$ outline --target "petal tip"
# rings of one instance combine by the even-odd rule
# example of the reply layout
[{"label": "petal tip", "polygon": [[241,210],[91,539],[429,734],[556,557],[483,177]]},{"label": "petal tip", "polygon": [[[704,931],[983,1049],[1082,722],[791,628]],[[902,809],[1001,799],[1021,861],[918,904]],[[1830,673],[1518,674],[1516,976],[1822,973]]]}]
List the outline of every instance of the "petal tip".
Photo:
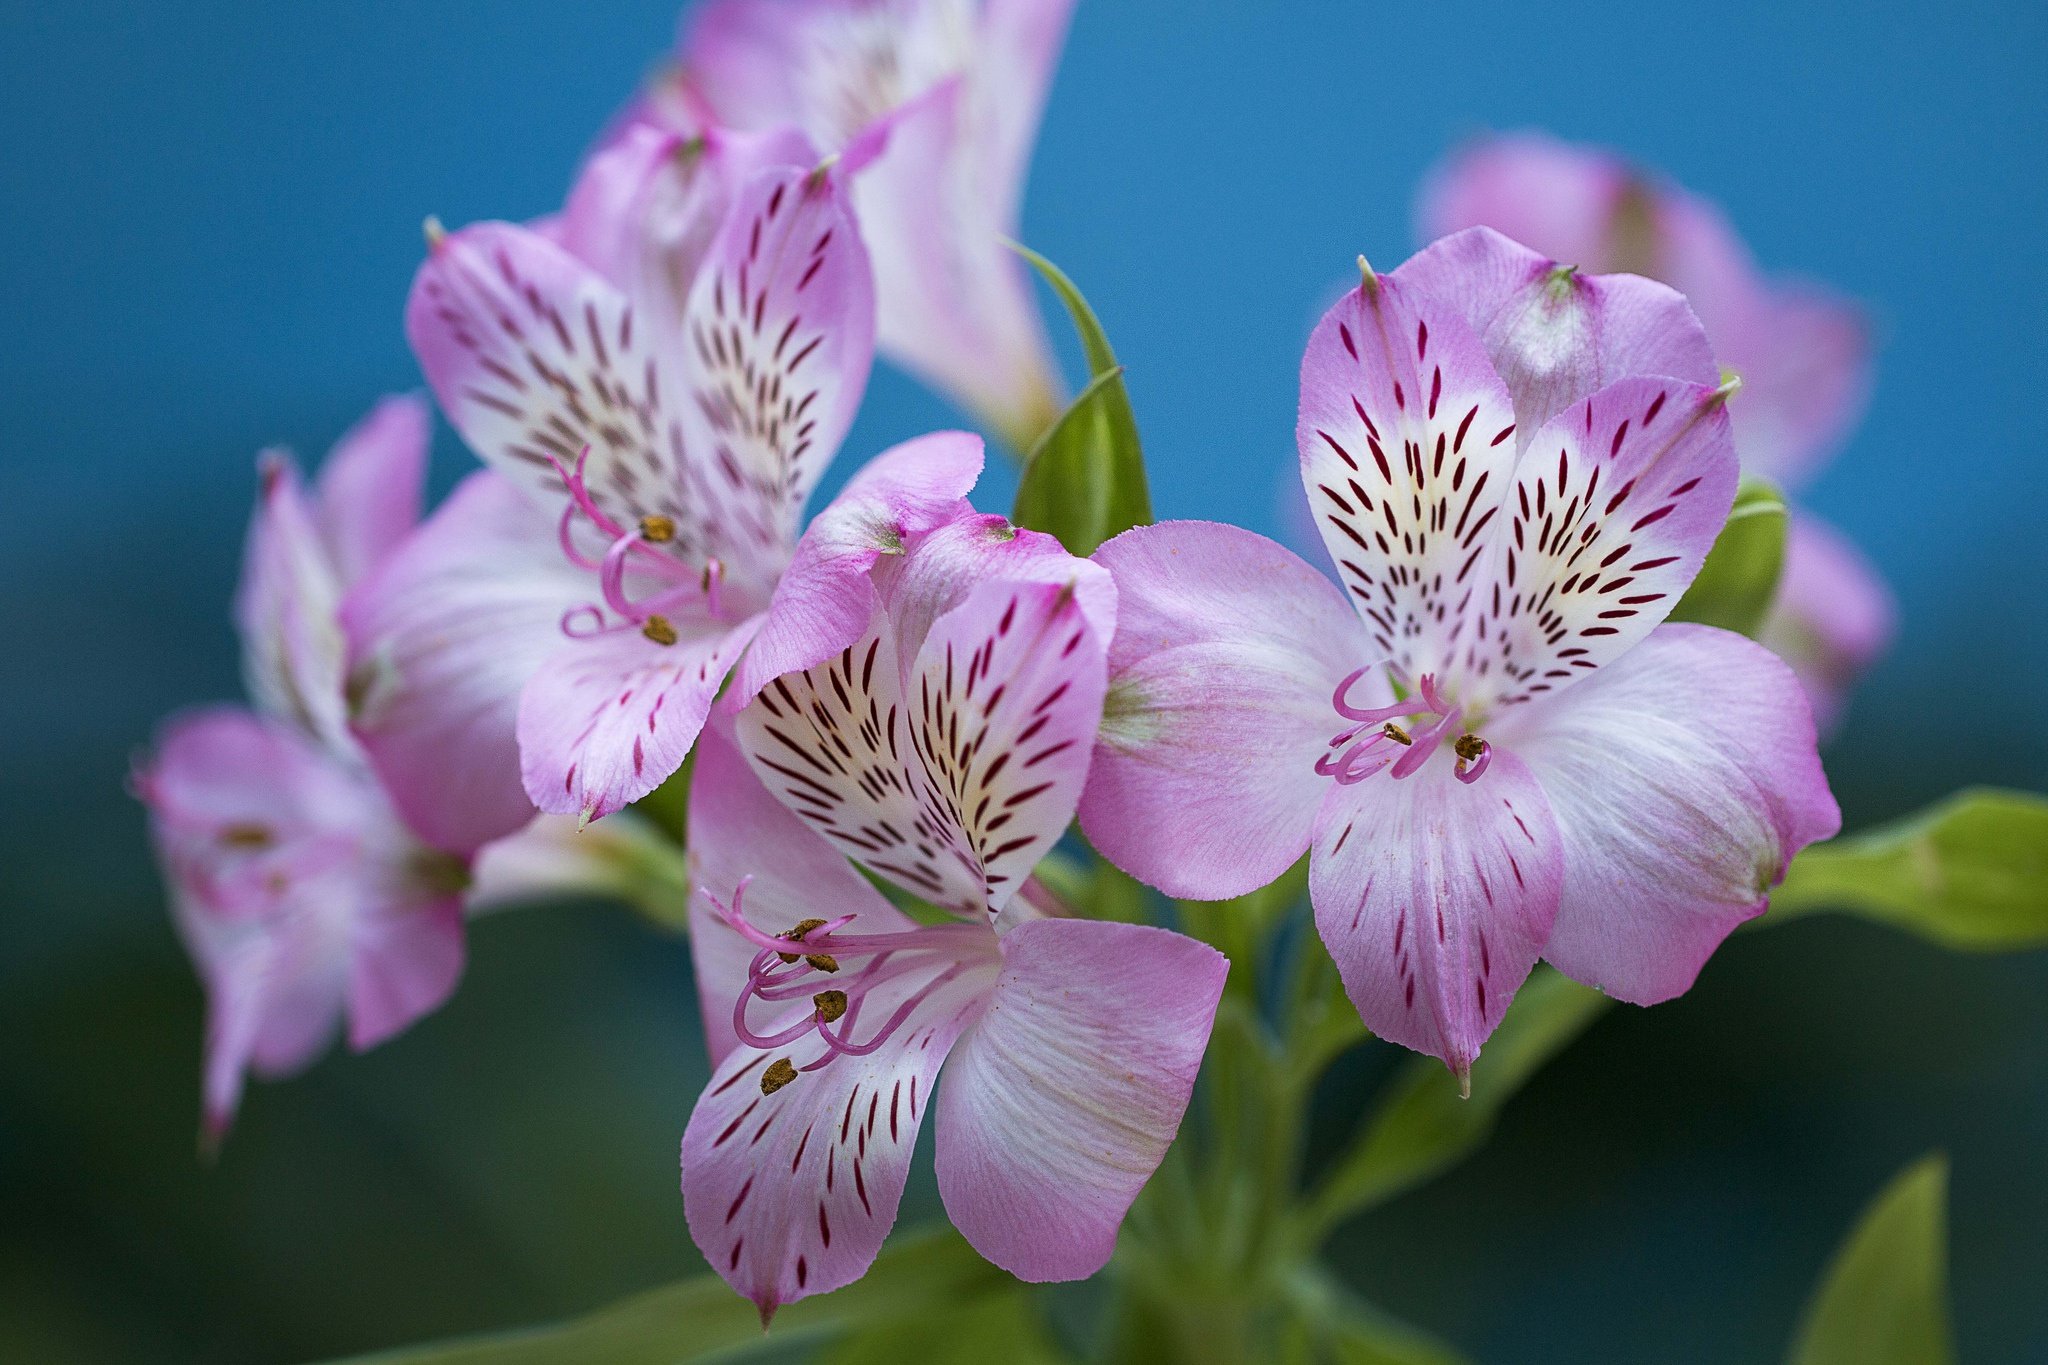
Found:
[{"label": "petal tip", "polygon": [[438,253],[446,242],[448,233],[438,216],[429,214],[423,221],[422,228],[424,240],[430,253]]}]

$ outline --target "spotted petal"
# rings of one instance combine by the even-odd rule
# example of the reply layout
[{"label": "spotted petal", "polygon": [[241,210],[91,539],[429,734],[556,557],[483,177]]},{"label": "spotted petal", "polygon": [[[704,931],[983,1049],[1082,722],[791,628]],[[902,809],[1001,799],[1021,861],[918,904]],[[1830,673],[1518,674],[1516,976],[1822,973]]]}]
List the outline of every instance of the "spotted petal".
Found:
[{"label": "spotted petal", "polygon": [[1484,779],[1468,785],[1456,780],[1450,762],[1431,762],[1407,779],[1376,778],[1333,788],[1318,816],[1311,858],[1310,889],[1318,931],[1339,967],[1346,991],[1368,1027],[1388,1040],[1437,1056],[1463,1077],[1551,936],[1565,870],[1560,834],[1543,789],[1520,759],[1497,744]]},{"label": "spotted petal", "polygon": [[[917,969],[872,988],[862,1003],[871,1018],[886,1018],[916,997],[906,1020],[872,1054],[839,1056],[815,1071],[827,1048],[814,1033],[783,1047],[768,1050],[741,1043],[717,1066],[685,1129],[681,1150],[683,1195],[690,1233],[712,1266],[734,1289],[757,1302],[765,1320],[780,1305],[840,1287],[865,1273],[894,1222],[914,1147],[942,1061],[983,1007],[997,968],[995,938],[980,926],[962,924],[924,931],[958,949],[949,956],[936,951],[922,953]],[[816,1011],[810,998],[790,1003],[788,1018],[750,1020],[756,1029],[777,1029]],[[770,934],[787,928],[776,917],[798,907],[771,908],[748,902],[746,910]],[[785,1061],[795,1077],[766,1094],[762,1078],[777,1061]]]},{"label": "spotted petal", "polygon": [[1094,557],[1116,580],[1119,621],[1110,652],[1108,695],[1079,817],[1094,846],[1123,869],[1174,896],[1213,900],[1246,893],[1274,880],[1307,849],[1312,822],[1330,782],[1314,770],[1340,723],[1330,701],[1344,677],[1377,657],[1357,618],[1325,577],[1285,549],[1248,531],[1215,523],[1173,522],[1132,530],[1105,544]]},{"label": "spotted petal", "polygon": [[1051,535],[1014,526],[1002,516],[966,512],[918,537],[908,554],[879,562],[874,581],[894,624],[900,653],[908,656],[921,648],[936,618],[962,604],[978,585],[991,580],[1071,587],[1090,629],[1104,641],[1113,637],[1116,623],[1116,590],[1109,575],[1092,562],[1075,558]]},{"label": "spotted petal", "polygon": [[427,841],[450,851],[468,852],[525,825],[535,811],[522,783],[516,732],[519,699],[527,681],[549,656],[566,645],[561,618],[591,597],[590,577],[571,567],[558,550],[553,520],[500,475],[483,471],[468,478],[388,563],[348,598],[342,616],[349,639],[353,729],[407,820]]},{"label": "spotted petal", "polygon": [[1451,660],[1461,615],[1479,581],[1494,521],[1514,469],[1516,420],[1509,393],[1494,371],[1480,340],[1453,307],[1417,293],[1390,276],[1369,280],[1334,306],[1313,333],[1302,366],[1298,441],[1303,479],[1323,538],[1381,656],[1415,676],[1441,671]]},{"label": "spotted petal", "polygon": [[1438,303],[1452,303],[1482,342],[1514,400],[1518,429],[1525,435],[1611,382],[1631,376],[1668,376],[1713,386],[1721,377],[1705,332],[1682,296],[1665,285],[1633,275],[1592,275],[1555,261],[1485,227],[1476,227],[1438,240],[1402,265],[1393,276]]},{"label": "spotted petal", "polygon": [[[1704,961],[1736,925],[1764,911],[1767,895],[1800,847],[1838,832],[1840,817],[1815,751],[1815,731],[1798,683],[1788,668],[1763,648],[1735,634],[1701,626],[1668,624],[1561,697],[1545,699],[1504,720],[1500,739],[1525,758],[1554,810],[1565,856],[1562,901],[1545,955],[1563,972],[1625,1000],[1649,1005],[1689,989]],[[1499,771],[1497,762],[1474,790],[1485,792]]]},{"label": "spotted petal", "polygon": [[1697,572],[1727,517],[1739,477],[1722,390],[1665,379],[1633,378],[1615,383],[1555,418],[1534,435],[1517,470],[1491,563],[1482,575],[1464,641],[1468,701],[1510,705],[1562,689],[1633,646],[1667,616]]},{"label": "spotted petal", "polygon": [[1046,918],[1019,925],[1002,940],[1002,969],[986,1012],[955,1049],[940,1091],[936,1154],[939,1187],[951,1220],[983,1256],[1022,1279],[1037,1282],[1086,1278],[1108,1262],[1122,1218],[1172,1142],[1191,1094],[1229,965],[1219,952],[1192,939],[1152,927]]},{"label": "spotted petal", "polygon": [[885,556],[901,556],[909,543],[927,531],[970,512],[964,501],[983,468],[982,440],[966,432],[940,432],[910,440],[874,458],[810,524],[777,586],[765,622],[736,673],[731,699],[742,706],[777,676],[811,669],[856,641],[869,624],[873,599],[869,574]]},{"label": "spotted petal", "polygon": [[543,662],[522,691],[517,723],[522,776],[528,798],[542,811],[599,819],[648,794],[682,766],[729,671],[759,625],[758,616],[734,626],[710,623],[695,633],[660,641],[633,629],[564,643]]}]

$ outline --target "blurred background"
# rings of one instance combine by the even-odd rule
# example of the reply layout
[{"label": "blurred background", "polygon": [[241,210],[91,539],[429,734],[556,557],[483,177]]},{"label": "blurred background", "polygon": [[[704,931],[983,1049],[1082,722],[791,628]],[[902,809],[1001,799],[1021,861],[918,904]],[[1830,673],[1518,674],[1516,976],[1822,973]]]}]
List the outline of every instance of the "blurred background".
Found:
[{"label": "blurred background", "polygon": [[[390,1047],[253,1090],[220,1161],[195,1159],[201,995],[172,935],[124,771],[164,712],[239,692],[228,607],[259,446],[288,441],[310,461],[379,393],[419,384],[399,328],[423,218],[529,217],[556,205],[580,152],[669,42],[674,2],[282,5],[246,0],[11,0],[0,20],[0,412],[0,563],[0,1359],[272,1363],[568,1314],[700,1269],[676,1196],[676,1140],[705,1073],[684,947],[605,905],[539,909],[480,922],[457,999]],[[1361,251],[1390,266],[1411,250],[1410,195],[1426,166],[1468,132],[1529,126],[1614,145],[1723,203],[1766,266],[1821,278],[1870,303],[1884,335],[1877,396],[1861,432],[1808,500],[1867,547],[1899,591],[1904,629],[1826,756],[1852,828],[1905,812],[1964,782],[2048,785],[2048,634],[2041,630],[2048,271],[2048,9],[1965,0],[1832,8],[1741,0],[1723,4],[1390,6],[1082,0],[1040,145],[1025,234],[1088,291],[1128,367],[1162,516],[1211,516],[1276,531],[1302,339]],[[1954,1301],[1966,1360],[2048,1361],[2048,957],[1959,957],[1863,923],[1818,919],[1734,940],[1679,1003],[1611,1013],[1508,1108],[1496,1141],[1468,1166],[1356,1223],[1334,1250],[1361,1291],[1487,1361],[1744,1361],[1776,1357],[1831,1245],[1894,1169],[1937,1146],[1954,1158]],[[958,419],[880,366],[839,472],[896,439]],[[470,465],[445,428],[435,450],[438,488]],[[905,1220],[933,1210],[927,1165]],[[984,484],[984,507],[1007,506],[1008,476]]]}]

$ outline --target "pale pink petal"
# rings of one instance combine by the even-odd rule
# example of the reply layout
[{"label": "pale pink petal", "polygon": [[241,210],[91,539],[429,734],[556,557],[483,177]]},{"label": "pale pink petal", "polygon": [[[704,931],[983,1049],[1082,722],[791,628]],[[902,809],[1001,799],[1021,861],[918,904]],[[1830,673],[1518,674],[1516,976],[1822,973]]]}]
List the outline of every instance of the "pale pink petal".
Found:
[{"label": "pale pink petal", "polygon": [[917,653],[936,618],[961,604],[977,586],[992,580],[1071,586],[1092,631],[1105,641],[1113,636],[1116,625],[1116,590],[1109,574],[1098,566],[1070,555],[1054,536],[1014,526],[1006,518],[965,509],[964,514],[942,523],[916,539],[905,556],[887,558],[878,564],[873,579],[894,625],[899,652],[906,658]]},{"label": "pale pink petal", "polygon": [[[997,969],[994,937],[978,925],[949,925],[959,954],[948,964],[935,953],[925,972],[897,978],[868,992],[863,1008],[882,1019],[916,996],[913,1013],[878,1049],[866,1056],[840,1056],[818,1070],[803,1070],[825,1053],[814,1033],[781,1049],[738,1046],[718,1066],[690,1118],[681,1147],[682,1187],[690,1233],[711,1265],[734,1289],[757,1302],[765,1320],[780,1305],[843,1286],[865,1273],[894,1222],[914,1146],[940,1065],[960,1034],[980,1012]],[[762,1073],[785,1056],[798,1073],[773,1093],[762,1093]],[[791,1001],[788,1019],[755,1019],[753,1027],[769,1030],[814,1012],[810,999]]]},{"label": "pale pink petal", "polygon": [[689,802],[689,852],[693,898],[689,908],[692,956],[709,1053],[715,1067],[739,1044],[732,1023],[733,1005],[744,987],[756,946],[739,935],[712,904],[732,905],[743,883],[747,918],[768,933],[784,933],[805,918],[833,918],[852,913],[863,932],[896,932],[913,925],[824,840],[767,790],[737,748],[728,723],[714,719],[700,735],[695,752]]},{"label": "pale pink petal", "polygon": [[837,452],[863,395],[874,347],[874,285],[866,249],[836,171],[762,170],[741,189],[691,288],[683,327],[687,345],[681,429],[690,455],[689,502],[711,522],[711,545],[724,557],[727,580],[758,588],[762,601],[786,559],[809,491]]},{"label": "pale pink petal", "polygon": [[[1705,626],[1668,624],[1563,696],[1537,703],[1502,721],[1500,738],[1524,758],[1550,802],[1564,849],[1563,899],[1545,956],[1570,976],[1624,1000],[1648,1005],[1687,990],[1707,957],[1737,924],[1764,911],[1768,891],[1800,848],[1838,832],[1840,817],[1815,751],[1815,732],[1797,681],[1781,660],[1742,637]],[[1471,790],[1484,794],[1500,771],[1496,764]]]},{"label": "pale pink petal", "polygon": [[1478,338],[1452,305],[1420,295],[1391,276],[1371,278],[1338,302],[1315,329],[1302,362],[1298,439],[1302,477],[1326,544],[1381,656],[1415,676],[1440,672],[1451,662],[1461,615],[1481,576],[1519,449],[1513,404]]},{"label": "pale pink petal", "polygon": [[432,432],[432,415],[424,399],[413,394],[385,397],[331,449],[317,476],[319,518],[340,581],[345,586],[358,582],[387,558],[419,521]]},{"label": "pale pink petal", "polygon": [[[631,810],[618,812],[598,824],[584,826],[573,816],[538,815],[523,829],[479,849],[463,904],[470,917],[541,900],[599,896],[626,899],[645,894],[651,881],[664,886],[670,879],[664,875],[683,853],[668,835],[652,821]],[[677,886],[673,911],[684,911],[687,891]]]},{"label": "pale pink petal", "polygon": [[874,458],[808,526],[776,588],[765,622],[736,672],[730,701],[743,706],[776,676],[809,670],[854,642],[868,626],[872,606],[871,571],[884,556],[902,556],[911,540],[936,526],[972,512],[963,500],[978,478],[984,461],[981,438],[961,432],[938,432],[906,442]]},{"label": "pale pink petal", "polygon": [[[442,887],[422,886],[409,897],[365,903],[351,928],[348,1009],[350,1046],[360,1052],[389,1039],[444,1003],[456,988],[465,963],[463,906],[453,879]],[[416,875],[433,876],[430,870]]]},{"label": "pale pink petal", "polygon": [[1025,1281],[1086,1279],[1109,1261],[1123,1217],[1176,1135],[1198,1071],[1230,963],[1208,945],[1157,928],[1069,919],[1040,919],[1015,927],[1002,941],[1002,972],[986,1012],[956,1047],[940,1089],[935,1152],[939,1186],[950,1219],[983,1256]]},{"label": "pale pink petal", "polygon": [[563,615],[592,597],[592,576],[572,568],[558,549],[555,520],[495,473],[472,474],[380,571],[351,594],[342,612],[349,639],[353,728],[399,808],[424,840],[454,852],[468,852],[522,827],[535,812],[522,784],[516,730],[519,697],[528,680],[548,657],[568,644],[561,627]]},{"label": "pale pink petal", "polygon": [[683,339],[636,318],[634,302],[592,268],[532,231],[505,223],[480,223],[439,239],[415,278],[406,313],[406,334],[443,410],[479,457],[534,496],[538,506],[558,509],[566,500],[555,462],[572,467],[587,446],[586,479],[595,503],[622,526],[644,515],[667,515],[675,524],[678,547],[700,553],[711,538],[705,510],[685,499]]},{"label": "pale pink petal", "polygon": [[1496,743],[1485,776],[1469,784],[1457,780],[1449,762],[1431,762],[1401,781],[1384,774],[1332,790],[1318,818],[1309,873],[1318,932],[1338,965],[1347,993],[1369,1029],[1383,1038],[1438,1057],[1463,1077],[1551,936],[1565,870],[1559,831],[1542,787],[1517,755]]},{"label": "pale pink petal", "polygon": [[1039,126],[1071,20],[1075,0],[985,0],[981,13],[975,65],[969,83],[969,96],[982,127],[989,169],[985,180],[995,197],[992,206],[998,222],[1016,223]]},{"label": "pale pink petal", "polygon": [[1744,402],[1731,408],[1738,450],[1746,468],[1792,487],[1805,483],[1840,448],[1863,415],[1871,391],[1874,346],[1871,323],[1861,307],[1813,286],[1776,282],[1752,323],[1729,325],[1717,337],[1723,362],[1745,381]]},{"label": "pale pink petal", "polygon": [[242,576],[235,602],[235,615],[243,646],[243,674],[249,695],[263,711],[293,723],[325,744],[346,751],[349,747],[343,689],[346,644],[336,619],[343,587],[319,523],[319,514],[288,455],[267,451],[259,463],[259,496],[246,540]]},{"label": "pale pink petal", "polygon": [[1835,729],[1854,683],[1887,649],[1896,629],[1896,605],[1888,588],[1870,560],[1835,528],[1802,509],[1791,518],[1778,592],[1758,639],[1790,664],[1802,682],[1823,735]]},{"label": "pale pink petal", "polygon": [[1617,157],[1538,133],[1526,132],[1477,138],[1456,151],[1431,173],[1418,200],[1417,235],[1426,242],[1474,226],[1487,226],[1556,260],[1594,272],[1643,269],[1640,264],[1618,264],[1610,230],[1619,204],[1632,183],[1629,168]]},{"label": "pale pink petal", "polygon": [[565,205],[557,239],[564,248],[596,269],[638,304],[648,325],[679,334],[689,290],[741,187],[767,167],[811,168],[820,159],[808,141],[794,129],[780,128],[757,134],[717,129],[686,135],[631,120],[584,165]]},{"label": "pale pink petal", "polygon": [[752,618],[738,625],[709,624],[664,643],[632,629],[566,642],[543,662],[526,685],[519,707],[517,730],[524,788],[536,808],[596,820],[647,795],[681,767],[730,668],[751,638],[760,618]]},{"label": "pale pink petal", "polygon": [[1726,520],[1739,478],[1723,391],[1674,380],[1637,378],[1619,381],[1553,419],[1532,437],[1507,497],[1491,563],[1476,577],[1477,591],[1463,641],[1467,700],[1508,706],[1568,688],[1640,641],[1668,615],[1698,571]]},{"label": "pale pink petal", "polygon": [[1173,896],[1212,900],[1243,894],[1273,881],[1306,850],[1315,813],[1330,782],[1314,770],[1342,722],[1331,701],[1347,674],[1377,660],[1374,646],[1329,580],[1281,546],[1249,532],[1217,523],[1168,522],[1127,532],[1102,546],[1095,557],[1117,584],[1119,620],[1109,656],[1109,687],[1080,817],[1092,844],[1120,867]]},{"label": "pale pink petal", "polygon": [[1666,376],[1714,386],[1721,376],[1705,332],[1681,295],[1668,287],[1634,275],[1593,275],[1571,269],[1481,226],[1443,238],[1403,264],[1392,276],[1438,304],[1451,303],[1483,342],[1493,364],[1512,394],[1520,430],[1531,433],[1558,413],[1618,379],[1634,376]]}]

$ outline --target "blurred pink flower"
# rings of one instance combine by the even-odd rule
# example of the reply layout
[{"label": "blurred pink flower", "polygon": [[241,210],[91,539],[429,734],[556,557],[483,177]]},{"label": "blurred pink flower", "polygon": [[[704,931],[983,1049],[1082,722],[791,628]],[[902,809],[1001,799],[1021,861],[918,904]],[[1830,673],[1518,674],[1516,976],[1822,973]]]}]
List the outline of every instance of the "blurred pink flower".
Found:
[{"label": "blurred pink flower", "polygon": [[[1667,283],[1683,294],[1700,319],[1722,368],[1742,378],[1743,392],[1729,410],[1742,467],[1791,490],[1803,486],[1843,444],[1867,405],[1873,351],[1869,324],[1861,308],[1817,286],[1765,276],[1718,206],[1639,170],[1605,149],[1565,143],[1541,134],[1523,133],[1478,139],[1450,157],[1428,180],[1417,208],[1421,234],[1427,240],[1471,226],[1487,225],[1554,258],[1597,272],[1631,272]],[[1882,652],[1891,634],[1892,603],[1880,578],[1834,531],[1796,531],[1767,643],[1798,643],[1785,656],[1800,674],[1825,722],[1835,716],[1856,676]]]}]

